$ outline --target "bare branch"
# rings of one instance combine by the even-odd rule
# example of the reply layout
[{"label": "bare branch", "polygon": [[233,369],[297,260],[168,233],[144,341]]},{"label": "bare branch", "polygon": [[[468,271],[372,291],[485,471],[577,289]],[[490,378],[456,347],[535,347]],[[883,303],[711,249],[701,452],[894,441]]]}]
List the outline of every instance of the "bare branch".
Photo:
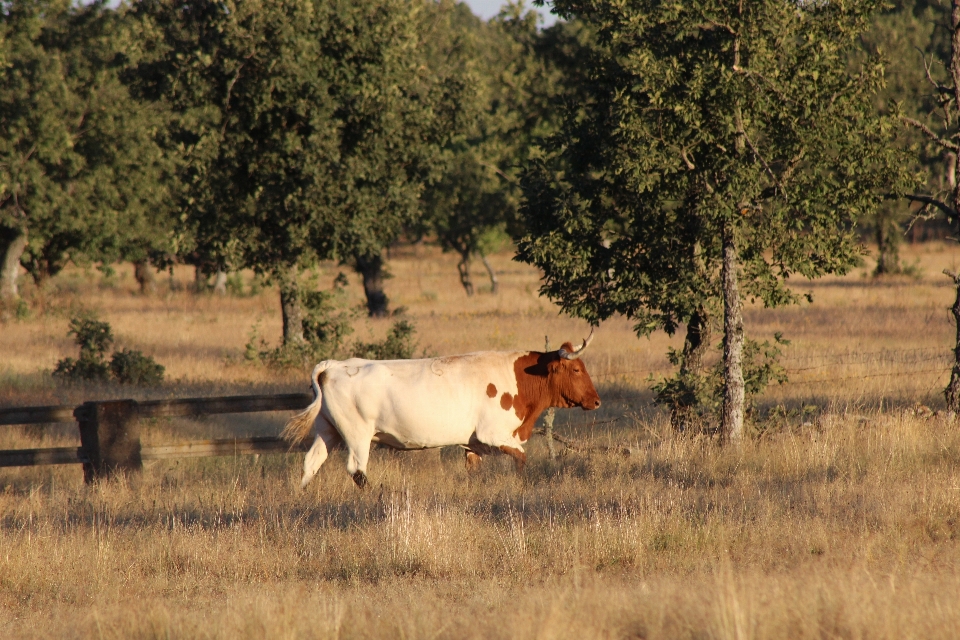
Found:
[{"label": "bare branch", "polygon": [[770,166],[760,153],[748,135],[744,131],[744,137],[751,150],[760,161],[774,182],[783,194],[786,194],[786,189]]},{"label": "bare branch", "polygon": [[944,148],[954,151],[958,151],[959,148],[957,143],[946,140],[941,137],[924,124],[914,119],[901,115],[898,117],[905,123],[918,129],[922,132],[929,138]]},{"label": "bare branch", "polygon": [[926,77],[929,83],[935,88],[938,93],[945,93],[952,94],[953,89],[941,83],[933,78],[931,72],[931,65],[927,60],[924,53],[919,47],[915,47],[921,55]]},{"label": "bare branch", "polygon": [[500,169],[496,166],[492,164],[481,161],[477,161],[480,165],[488,168],[493,170],[493,171],[504,179],[514,184],[518,184],[518,181],[514,178],[506,174]]},{"label": "bare branch", "polygon": [[919,194],[907,194],[901,197],[914,202],[920,202],[937,208],[949,216],[954,217],[958,216],[956,210],[940,200],[932,197]]},{"label": "bare branch", "polygon": [[730,25],[712,20],[707,20],[705,24],[699,26],[700,29],[707,31],[718,29],[725,31],[733,35],[737,35],[737,33]]}]

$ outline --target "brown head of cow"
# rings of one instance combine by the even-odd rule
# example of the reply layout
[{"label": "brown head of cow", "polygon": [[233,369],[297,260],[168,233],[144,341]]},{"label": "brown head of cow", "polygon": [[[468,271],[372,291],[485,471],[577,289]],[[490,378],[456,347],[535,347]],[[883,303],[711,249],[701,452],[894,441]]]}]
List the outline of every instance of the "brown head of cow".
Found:
[{"label": "brown head of cow", "polygon": [[580,347],[575,350],[569,341],[557,351],[543,353],[533,352],[517,361],[515,366],[519,391],[518,403],[526,409],[523,416],[532,424],[541,411],[549,407],[569,408],[580,407],[585,410],[591,410],[599,408],[601,401],[584,364],[580,357],[593,338],[593,330]]},{"label": "brown head of cow", "polygon": [[567,408],[580,407],[585,410],[593,410],[600,407],[601,401],[584,364],[579,358],[593,338],[593,329],[577,350],[568,341],[556,352],[544,354],[549,359],[546,363],[548,387],[554,394],[552,406]]}]

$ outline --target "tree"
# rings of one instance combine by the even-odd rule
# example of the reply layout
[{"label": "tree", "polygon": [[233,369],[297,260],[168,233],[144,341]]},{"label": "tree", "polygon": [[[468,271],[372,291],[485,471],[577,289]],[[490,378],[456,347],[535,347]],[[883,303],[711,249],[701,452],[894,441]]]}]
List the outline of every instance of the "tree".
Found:
[{"label": "tree", "polygon": [[0,4],[0,24],[6,64],[0,76],[0,255],[0,298],[15,299],[17,271],[22,264],[38,281],[59,271],[69,260],[109,262],[163,243],[167,160],[153,137],[164,115],[153,106],[134,99],[121,78],[135,60],[139,50],[136,28],[123,11],[110,10],[103,1],[80,7],[63,0],[22,0]]},{"label": "tree", "polygon": [[780,0],[695,0],[687,3],[574,1],[556,0],[553,9],[566,19],[578,18],[596,31],[596,44],[584,58],[587,82],[581,103],[564,105],[562,131],[545,142],[545,157],[525,174],[523,215],[529,230],[519,241],[518,259],[538,266],[545,272],[541,290],[565,310],[594,324],[618,312],[634,320],[638,336],[661,328],[670,333],[686,322],[688,345],[698,344],[712,314],[722,312],[724,382],[721,424],[723,437],[737,443],[743,436],[743,295],[775,307],[799,300],[786,281],[794,273],[808,278],[845,271],[859,261],[860,251],[853,227],[859,217],[871,213],[883,196],[904,187],[897,152],[890,145],[894,123],[876,115],[872,100],[883,81],[883,66],[873,57],[851,72],[847,57],[878,3],[793,3]]},{"label": "tree", "polygon": [[[875,101],[880,112],[886,114],[895,109],[902,115],[927,126],[936,126],[936,114],[939,110],[938,97],[932,94],[925,74],[917,72],[927,63],[932,74],[942,78],[944,68],[934,62],[949,59],[950,46],[949,25],[949,10],[946,4],[935,0],[899,0],[873,17],[869,28],[861,37],[863,48],[868,52],[881,53],[885,59],[885,86],[878,92]],[[900,134],[899,144],[909,152],[906,158],[913,170],[923,177],[927,193],[950,189],[952,160],[946,152],[916,128],[906,127]],[[899,249],[903,235],[903,227],[910,217],[910,203],[903,200],[889,200],[877,209],[874,219],[870,222],[878,247],[876,275],[901,272]]]},{"label": "tree", "polygon": [[[416,26],[421,6],[393,0],[359,4],[338,0],[322,2],[157,2],[139,5],[164,36],[151,62],[152,91],[172,105],[178,116],[169,143],[182,151],[182,193],[180,197],[184,219],[183,244],[221,267],[251,268],[279,283],[285,345],[304,343],[299,274],[318,259],[356,260],[357,269],[379,271],[381,249],[399,234],[404,224],[415,216],[439,111],[430,71],[420,64]],[[385,312],[386,298],[380,300],[369,294],[372,315]]]},{"label": "tree", "polygon": [[512,2],[503,7],[499,15],[483,24],[461,4],[448,13],[450,41],[429,51],[432,58],[456,69],[457,76],[470,79],[460,99],[461,113],[447,147],[443,150],[441,177],[428,187],[424,195],[424,230],[435,233],[442,250],[458,252],[460,280],[468,296],[475,292],[469,263],[479,255],[490,276],[493,293],[499,282],[486,256],[508,238],[507,233],[520,234],[520,222],[517,211],[521,195],[519,177],[535,146],[535,141],[557,126],[553,102],[564,89],[564,76],[554,58],[562,51],[561,45],[577,27],[562,22],[543,33],[538,31],[538,13],[526,10],[522,2]]},{"label": "tree", "polygon": [[383,0],[358,6],[350,2],[336,2],[324,48],[335,71],[331,84],[337,105],[335,116],[341,124],[339,149],[340,161],[331,165],[333,187],[330,222],[321,232],[321,241],[334,241],[325,255],[350,263],[363,277],[369,315],[375,317],[388,315],[388,301],[381,282],[385,276],[382,251],[399,237],[403,230],[414,225],[421,214],[420,200],[425,184],[435,178],[439,151],[462,112],[461,97],[467,89],[468,78],[458,76],[450,65],[442,64],[428,54],[435,40],[446,41],[444,14],[448,8],[446,3],[407,3],[396,0]]},{"label": "tree", "polygon": [[[948,29],[950,49],[940,60],[946,73],[946,79],[939,74],[932,60],[923,59],[925,78],[931,88],[931,96],[937,105],[936,116],[930,124],[901,111],[898,115],[906,124],[922,134],[933,145],[936,150],[950,161],[948,173],[951,177],[947,185],[942,185],[940,189],[908,194],[908,198],[923,205],[920,216],[929,210],[945,214],[950,222],[960,224],[960,182],[956,178],[960,162],[960,88],[960,0],[952,0]],[[950,381],[944,392],[948,409],[960,413],[960,275],[945,269],[945,273],[953,280],[958,293],[952,309],[957,329],[955,349],[955,362],[952,369]],[[935,186],[928,182],[927,187]]]},{"label": "tree", "polygon": [[[455,75],[464,80],[459,97],[460,109],[447,144],[439,156],[439,177],[427,187],[422,197],[424,214],[417,232],[434,232],[443,251],[455,251],[461,256],[458,266],[461,282],[468,296],[475,292],[470,269],[471,258],[484,252],[484,242],[501,230],[515,208],[515,201],[511,196],[516,180],[504,172],[512,169],[509,154],[511,144],[502,137],[498,128],[505,114],[499,113],[503,67],[506,63],[499,54],[508,38],[496,21],[482,22],[463,4],[441,3],[439,14],[444,20],[440,32],[446,37],[432,39],[427,55],[437,69],[446,75]],[[492,287],[497,285],[496,274],[490,269]]]}]

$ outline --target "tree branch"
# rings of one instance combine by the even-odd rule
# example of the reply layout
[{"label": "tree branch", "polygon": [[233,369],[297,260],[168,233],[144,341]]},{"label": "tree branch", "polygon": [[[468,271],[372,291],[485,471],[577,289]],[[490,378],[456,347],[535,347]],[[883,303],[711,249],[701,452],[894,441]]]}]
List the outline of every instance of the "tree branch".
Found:
[{"label": "tree branch", "polygon": [[918,129],[931,139],[942,147],[954,151],[960,150],[957,144],[941,137],[924,124],[914,119],[901,115],[898,117],[905,123]]},{"label": "tree branch", "polygon": [[913,202],[920,202],[937,208],[949,216],[954,217],[958,215],[956,210],[940,200],[932,197],[919,194],[906,194],[901,196]]},{"label": "tree branch", "polygon": [[928,63],[924,53],[919,47],[914,47],[921,55],[926,77],[929,83],[936,89],[938,93],[944,93],[951,94],[954,89],[943,84],[933,78],[931,72],[931,65]]}]

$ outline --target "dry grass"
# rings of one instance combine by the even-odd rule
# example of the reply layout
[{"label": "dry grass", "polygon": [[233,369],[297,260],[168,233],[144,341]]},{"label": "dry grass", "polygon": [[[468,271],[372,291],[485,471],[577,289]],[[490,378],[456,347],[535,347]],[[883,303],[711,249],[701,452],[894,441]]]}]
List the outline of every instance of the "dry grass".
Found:
[{"label": "dry grass", "polygon": [[[709,440],[675,438],[650,400],[648,374],[669,370],[663,352],[680,338],[636,339],[624,319],[604,323],[585,359],[606,404],[598,413],[559,412],[558,432],[595,447],[549,460],[541,438],[532,440],[526,477],[516,477],[508,460],[493,459],[478,475],[468,477],[456,450],[437,455],[376,451],[370,464],[371,490],[357,491],[337,456],[303,494],[296,491],[300,465],[293,455],[150,462],[141,476],[86,488],[76,466],[0,470],[0,637],[185,637],[692,638],[955,637],[960,624],[960,431],[946,417],[912,410],[920,402],[937,409],[953,332],[946,310],[954,295],[939,271],[960,261],[960,251],[934,244],[914,251],[927,276],[874,282],[857,274],[812,285],[814,304],[788,310],[750,309],[747,332],[762,338],[780,330],[793,341],[784,354],[794,382],[767,393],[765,406],[817,404],[817,411],[768,420],[766,433],[739,452],[719,449]],[[75,402],[96,397],[148,396],[117,387],[59,387],[43,371],[73,351],[65,334],[68,316],[77,306],[99,309],[124,345],[155,355],[175,380],[149,396],[304,390],[304,372],[278,372],[242,362],[249,329],[258,319],[267,338],[279,336],[275,292],[222,300],[175,290],[147,300],[133,294],[132,277],[124,271],[107,287],[80,271],[56,279],[56,289],[36,295],[46,311],[25,322],[0,325],[0,405]],[[424,248],[394,255],[389,293],[418,325],[422,348],[441,354],[484,348],[539,348],[546,332],[556,342],[581,336],[586,328],[536,297],[536,273],[499,256],[503,292],[466,299],[458,288],[453,259]],[[151,423],[143,428],[146,443],[229,433],[277,433],[285,415]],[[77,441],[71,428],[3,428],[0,448],[55,446]],[[359,338],[382,336],[389,323],[362,321]]]}]

